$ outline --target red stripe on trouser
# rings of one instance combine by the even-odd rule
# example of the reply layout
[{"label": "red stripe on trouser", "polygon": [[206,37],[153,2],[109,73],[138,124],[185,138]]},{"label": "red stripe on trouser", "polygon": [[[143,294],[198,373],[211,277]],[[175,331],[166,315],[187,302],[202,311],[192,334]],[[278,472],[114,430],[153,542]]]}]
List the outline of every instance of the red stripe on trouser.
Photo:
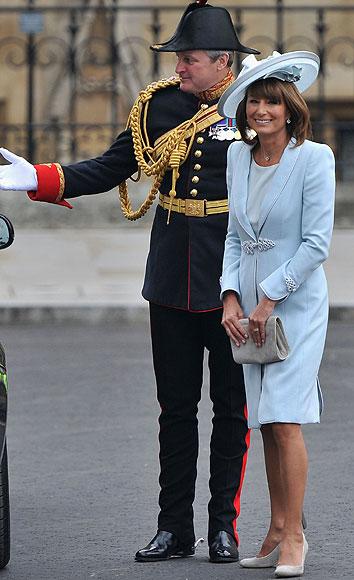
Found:
[{"label": "red stripe on trouser", "polygon": [[187,290],[187,295],[188,293],[187,300],[187,308],[189,311],[190,307],[190,294],[191,278],[191,274],[190,270],[191,266],[191,249],[190,244],[189,242],[188,251],[188,280],[187,285],[188,283]]},{"label": "red stripe on trouser", "polygon": [[[237,530],[237,518],[240,513],[240,501],[243,482],[245,474],[246,467],[250,442],[250,430],[248,430],[245,439],[246,446],[247,450],[244,454],[243,459],[239,487],[238,487],[234,501],[234,505],[236,512],[236,516],[233,522],[234,532],[237,544],[239,546],[239,538]],[[247,406],[245,404],[244,410],[244,414],[246,419],[248,418]]]}]

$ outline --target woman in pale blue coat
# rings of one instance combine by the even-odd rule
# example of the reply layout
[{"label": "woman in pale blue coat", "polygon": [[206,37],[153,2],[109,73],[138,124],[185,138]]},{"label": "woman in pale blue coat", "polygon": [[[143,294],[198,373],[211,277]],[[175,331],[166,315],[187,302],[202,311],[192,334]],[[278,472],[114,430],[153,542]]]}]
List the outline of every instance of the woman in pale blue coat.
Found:
[{"label": "woman in pale blue coat", "polygon": [[[260,349],[266,341],[265,324],[270,315],[278,315],[282,320],[290,349],[289,357],[281,362],[266,365],[254,364],[244,366],[250,428],[261,428],[271,506],[271,520],[268,532],[258,555],[241,561],[241,566],[258,568],[276,566],[275,577],[289,577],[303,574],[308,546],[302,529],[301,520],[307,473],[307,454],[301,430],[302,423],[319,423],[322,406],[322,397],[318,380],[318,373],[325,342],[328,314],[327,286],[322,262],[327,259],[333,224],[335,178],[333,153],[328,146],[307,140],[310,130],[308,109],[299,91],[306,89],[316,77],[319,61],[315,54],[303,52],[276,54],[262,61],[248,56],[238,78],[222,97],[219,110],[222,115],[235,116],[243,141],[233,143],[228,152],[228,182],[230,213],[221,284],[224,307],[223,325],[228,335],[238,346],[242,341],[253,340]],[[249,317],[249,337],[238,322],[243,317]]]}]

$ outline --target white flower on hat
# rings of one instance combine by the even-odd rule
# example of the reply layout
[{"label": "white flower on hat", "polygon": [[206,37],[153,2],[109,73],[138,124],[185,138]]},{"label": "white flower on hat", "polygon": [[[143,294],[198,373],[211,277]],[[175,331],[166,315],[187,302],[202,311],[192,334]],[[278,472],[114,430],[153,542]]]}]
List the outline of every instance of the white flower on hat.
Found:
[{"label": "white flower on hat", "polygon": [[[296,82],[301,79],[301,75],[302,67],[294,65],[289,65],[278,69],[275,71],[268,73],[260,78],[277,78],[277,79],[289,82]],[[242,62],[242,68],[238,76],[239,79],[243,74],[253,69],[252,68],[270,60],[274,58],[284,56],[277,51],[273,51],[272,55],[270,55],[264,59],[257,60],[254,55],[248,55]]]}]

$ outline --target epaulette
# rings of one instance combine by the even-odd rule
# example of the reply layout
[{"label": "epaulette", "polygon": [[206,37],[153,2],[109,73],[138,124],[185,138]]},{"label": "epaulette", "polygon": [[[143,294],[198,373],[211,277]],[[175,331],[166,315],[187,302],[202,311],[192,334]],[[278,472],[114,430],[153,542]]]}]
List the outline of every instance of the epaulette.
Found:
[{"label": "epaulette", "polygon": [[153,81],[152,83],[148,84],[145,90],[147,90],[151,89],[154,91],[169,87],[170,86],[174,86],[179,85],[180,81],[179,77],[173,76],[167,78],[163,78],[157,81]]}]

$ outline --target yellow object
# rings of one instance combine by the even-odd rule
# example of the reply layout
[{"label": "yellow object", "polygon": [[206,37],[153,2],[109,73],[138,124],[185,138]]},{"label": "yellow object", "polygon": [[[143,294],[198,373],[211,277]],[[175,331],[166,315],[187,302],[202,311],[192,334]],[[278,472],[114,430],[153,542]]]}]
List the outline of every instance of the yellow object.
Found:
[{"label": "yellow object", "polygon": [[175,197],[171,200],[170,196],[166,196],[160,193],[159,198],[159,205],[170,212],[175,212],[184,214],[189,217],[205,217],[210,215],[228,212],[228,199],[224,199],[215,201],[208,201],[204,199],[183,199]]},{"label": "yellow object", "polygon": [[[171,86],[179,85],[179,79],[171,78],[151,83],[145,90],[141,91],[133,106],[128,119],[127,128],[131,128],[134,151],[139,170],[139,178],[142,170],[149,177],[154,176],[154,182],[147,197],[138,210],[133,211],[129,196],[126,182],[122,182],[119,186],[119,195],[122,212],[126,218],[133,221],[145,215],[155,199],[164,176],[168,169],[172,169],[172,179],[171,190],[169,194],[168,221],[169,222],[171,211],[174,211],[174,203],[176,195],[176,183],[179,176],[178,170],[180,166],[187,158],[197,132],[214,123],[216,118],[222,119],[216,112],[216,106],[209,108],[203,105],[191,119],[187,120],[158,139],[152,148],[147,131],[147,117],[149,102],[156,91]],[[188,146],[185,140],[189,139]]]},{"label": "yellow object", "polygon": [[[207,109],[201,105],[200,110],[200,114],[197,119],[196,124],[196,133],[204,132],[207,128],[223,119],[217,112],[217,105],[212,105],[209,109],[207,106]],[[154,144],[155,153],[157,156],[160,155],[166,144],[170,135],[173,130],[171,130],[157,139]],[[185,139],[195,135],[191,129],[186,130]]]}]

